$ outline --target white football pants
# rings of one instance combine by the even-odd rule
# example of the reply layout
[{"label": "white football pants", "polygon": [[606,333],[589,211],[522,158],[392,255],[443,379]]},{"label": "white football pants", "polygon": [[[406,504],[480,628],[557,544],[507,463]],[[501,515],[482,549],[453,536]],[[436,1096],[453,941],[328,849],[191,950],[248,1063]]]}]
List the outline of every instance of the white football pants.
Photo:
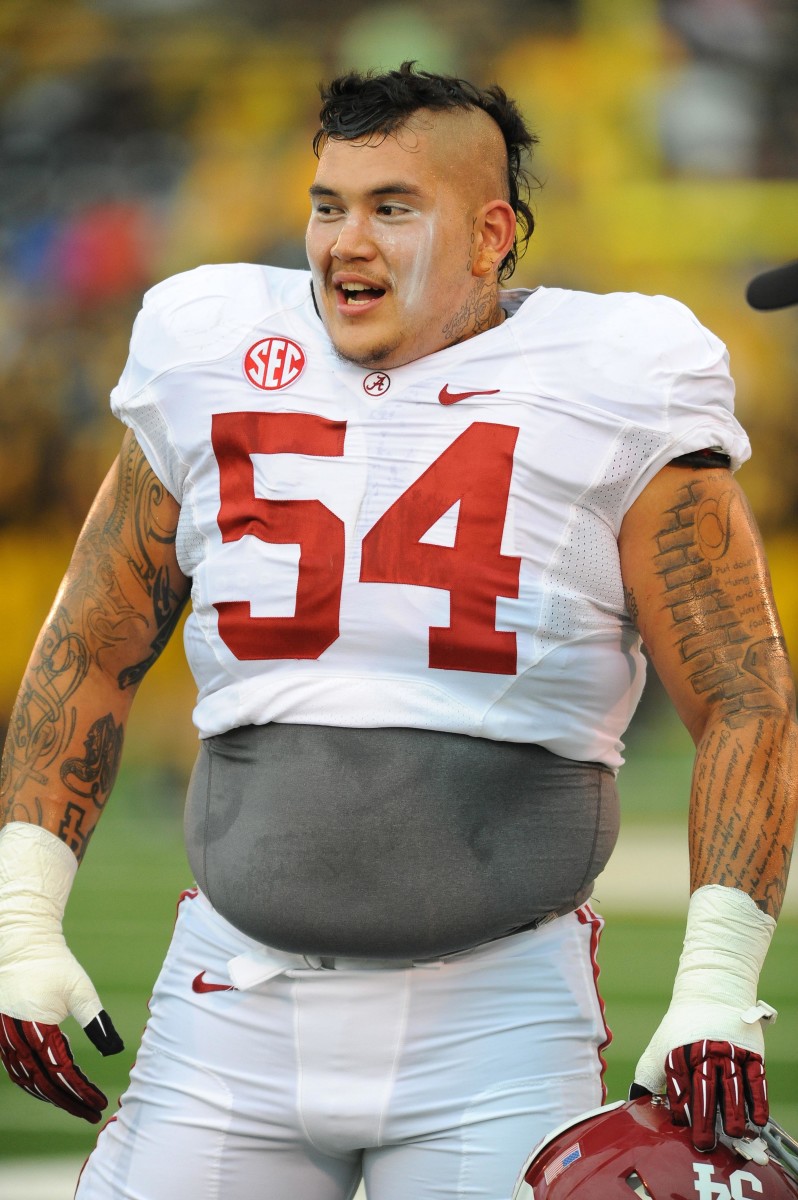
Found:
[{"label": "white football pants", "polygon": [[202,895],[192,891],[181,902],[173,939],[156,985],[141,1048],[118,1112],[102,1130],[77,1187],[76,1200],[351,1200],[362,1177],[370,1200],[508,1200],[525,1157],[545,1132],[603,1101],[600,1050],[608,1037],[596,988],[595,950],[602,922],[587,906],[533,931],[519,933],[429,965],[361,969],[346,961],[333,969],[295,956],[269,954],[221,918]]}]

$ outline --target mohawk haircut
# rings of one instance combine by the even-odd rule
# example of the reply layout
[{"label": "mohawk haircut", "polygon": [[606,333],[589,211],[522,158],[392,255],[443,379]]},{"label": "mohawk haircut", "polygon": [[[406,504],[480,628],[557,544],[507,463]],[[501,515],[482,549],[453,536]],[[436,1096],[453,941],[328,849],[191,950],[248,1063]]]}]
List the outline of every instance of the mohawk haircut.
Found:
[{"label": "mohawk haircut", "polygon": [[517,106],[497,84],[482,90],[466,80],[418,70],[414,61],[405,61],[399,69],[380,74],[351,72],[320,86],[321,99],[320,126],[313,139],[313,150],[317,157],[328,140],[356,140],[377,134],[385,138],[404,125],[414,113],[420,110],[442,111],[479,109],[491,117],[503,135],[508,161],[508,200],[517,218],[517,230],[513,245],[500,264],[498,278],[503,282],[511,276],[533,233],[535,222],[529,202],[533,186],[539,186],[524,165],[538,139],[528,128]]}]

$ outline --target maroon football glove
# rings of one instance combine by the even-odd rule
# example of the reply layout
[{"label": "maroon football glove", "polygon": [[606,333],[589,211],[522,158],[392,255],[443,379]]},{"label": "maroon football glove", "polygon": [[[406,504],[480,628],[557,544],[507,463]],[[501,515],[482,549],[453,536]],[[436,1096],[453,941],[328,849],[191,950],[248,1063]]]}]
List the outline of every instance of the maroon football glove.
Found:
[{"label": "maroon football glove", "polygon": [[765,1126],[769,1114],[764,1063],[759,1054],[738,1047],[727,1041],[701,1040],[675,1049],[668,1054],[665,1065],[667,1093],[674,1124],[692,1126],[692,1141],[698,1150],[712,1150],[716,1143],[716,1112],[720,1113],[724,1132],[731,1137],[743,1137],[748,1120],[757,1126]]},{"label": "maroon football glove", "polygon": [[[94,1124],[99,1122],[108,1103],[106,1096],[90,1082],[74,1062],[68,1040],[57,1025],[17,1019],[0,1013],[0,1057],[12,1081],[36,1098],[46,1101]],[[119,1052],[124,1047],[104,1009],[84,1030],[103,1055]]]}]

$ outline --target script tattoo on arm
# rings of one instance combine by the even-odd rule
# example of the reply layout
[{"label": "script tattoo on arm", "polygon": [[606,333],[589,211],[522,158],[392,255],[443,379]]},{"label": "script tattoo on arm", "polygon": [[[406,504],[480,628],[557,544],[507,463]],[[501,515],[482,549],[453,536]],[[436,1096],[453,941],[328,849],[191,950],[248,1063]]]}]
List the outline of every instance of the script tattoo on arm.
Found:
[{"label": "script tattoo on arm", "polygon": [[179,619],[189,588],[174,559],[177,507],[150,468],[131,433],[126,435],[116,468],[105,482],[83,529],[57,601],[36,644],[12,714],[0,774],[0,821],[20,820],[51,825],[80,859],[116,778],[122,752],[124,721],[138,683],[158,656]]},{"label": "script tattoo on arm", "polygon": [[[656,536],[655,568],[660,579],[667,627],[683,678],[709,715],[697,749],[691,808],[692,888],[711,882],[747,889],[764,911],[776,916],[781,906],[790,858],[790,845],[780,834],[790,829],[793,809],[791,766],[795,735],[795,712],[789,660],[777,620],[758,543],[750,534],[752,524],[743,494],[731,486],[711,494],[698,476],[681,487]],[[636,605],[632,596],[629,613],[635,619]]]}]

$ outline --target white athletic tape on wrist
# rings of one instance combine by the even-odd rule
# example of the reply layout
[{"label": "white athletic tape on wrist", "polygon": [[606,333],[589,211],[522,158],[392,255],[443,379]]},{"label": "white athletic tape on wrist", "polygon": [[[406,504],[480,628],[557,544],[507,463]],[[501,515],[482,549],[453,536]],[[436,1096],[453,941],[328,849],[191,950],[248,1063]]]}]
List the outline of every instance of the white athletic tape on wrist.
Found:
[{"label": "white athletic tape on wrist", "polygon": [[19,1019],[58,1024],[71,1013],[84,1028],[103,1008],[96,992],[85,972],[66,946],[61,923],[78,865],[74,855],[58,837],[48,831],[25,822],[11,822],[0,830],[0,1011]]},{"label": "white athletic tape on wrist", "polygon": [[635,1071],[635,1081],[655,1092],[661,1092],[665,1085],[663,1065],[667,1054],[675,1047],[706,1039],[728,1041],[741,1048],[764,1054],[762,1023],[775,1021],[777,1011],[756,997],[759,976],[776,924],[774,919],[760,910],[747,894],[739,890],[718,885],[707,885],[697,890],[690,899],[684,943],[669,1009]]},{"label": "white athletic tape on wrist", "polygon": [[56,835],[38,826],[23,822],[11,822],[0,830],[0,920],[4,918],[6,907],[11,912],[20,911],[24,914],[41,915],[61,921],[78,866],[75,855]]}]

